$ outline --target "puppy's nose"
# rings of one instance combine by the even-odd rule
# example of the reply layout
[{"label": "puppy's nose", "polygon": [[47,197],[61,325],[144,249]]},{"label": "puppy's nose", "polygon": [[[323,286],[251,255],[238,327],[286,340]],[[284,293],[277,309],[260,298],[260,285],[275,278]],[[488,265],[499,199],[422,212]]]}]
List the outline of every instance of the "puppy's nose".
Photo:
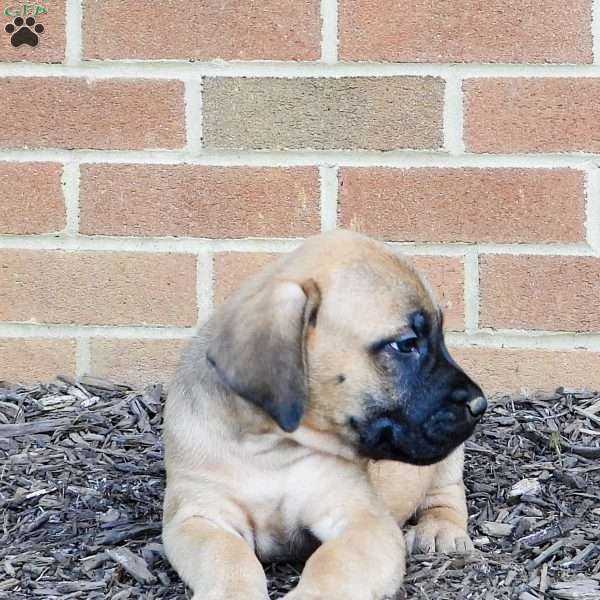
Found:
[{"label": "puppy's nose", "polygon": [[451,396],[452,401],[459,404],[466,403],[469,399],[470,395],[468,390],[464,388],[457,388],[452,391]]},{"label": "puppy's nose", "polygon": [[486,399],[482,396],[478,396],[467,401],[467,407],[472,416],[476,418],[481,417],[487,408],[487,403]]},{"label": "puppy's nose", "polygon": [[487,402],[481,389],[477,385],[470,381],[468,381],[453,390],[450,395],[452,402],[465,405],[472,417],[477,418],[481,417],[487,408]]}]

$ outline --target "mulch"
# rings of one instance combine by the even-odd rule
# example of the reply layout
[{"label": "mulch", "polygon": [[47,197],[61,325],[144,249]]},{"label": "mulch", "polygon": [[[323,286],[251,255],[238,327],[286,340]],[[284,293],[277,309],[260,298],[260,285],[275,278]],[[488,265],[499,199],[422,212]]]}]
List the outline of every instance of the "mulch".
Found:
[{"label": "mulch", "polygon": [[[0,599],[105,599],[182,600],[191,596],[165,560],[160,535],[164,479],[161,438],[162,387],[150,386],[143,391],[88,377],[77,383],[62,378],[50,384],[25,387],[0,386]],[[469,528],[478,552],[470,556],[415,556],[410,559],[406,583],[398,598],[447,600],[550,599],[600,600],[600,395],[561,389],[554,393],[496,399],[474,437],[467,444],[466,475],[471,519]],[[272,599],[282,597],[298,580],[302,565],[267,565]]]}]

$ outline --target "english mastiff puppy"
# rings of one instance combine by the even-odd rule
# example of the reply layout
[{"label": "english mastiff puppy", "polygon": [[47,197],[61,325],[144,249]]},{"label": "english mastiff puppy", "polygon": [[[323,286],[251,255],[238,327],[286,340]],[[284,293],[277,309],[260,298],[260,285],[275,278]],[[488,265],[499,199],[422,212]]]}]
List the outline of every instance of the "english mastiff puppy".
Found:
[{"label": "english mastiff puppy", "polygon": [[339,231],[310,238],[299,249],[279,259],[243,285],[200,330],[185,351],[168,395],[164,428],[167,478],[163,536],[167,557],[198,600],[268,600],[262,561],[309,555],[298,587],[286,595],[286,600],[381,600],[395,596],[405,572],[405,542],[400,526],[416,514],[416,524],[408,535],[408,547],[427,552],[466,552],[473,548],[466,530],[467,514],[462,476],[464,443],[487,407],[480,388],[454,363],[443,341],[442,314],[426,284],[412,268],[386,245],[350,232]]}]

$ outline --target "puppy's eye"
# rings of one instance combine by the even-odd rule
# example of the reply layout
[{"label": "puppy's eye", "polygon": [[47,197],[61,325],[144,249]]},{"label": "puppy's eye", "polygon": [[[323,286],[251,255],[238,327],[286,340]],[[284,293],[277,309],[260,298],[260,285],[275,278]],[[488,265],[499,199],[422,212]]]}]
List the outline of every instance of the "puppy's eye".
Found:
[{"label": "puppy's eye", "polygon": [[398,340],[393,341],[388,343],[388,347],[396,353],[403,354],[419,353],[418,340],[417,336],[412,335]]}]

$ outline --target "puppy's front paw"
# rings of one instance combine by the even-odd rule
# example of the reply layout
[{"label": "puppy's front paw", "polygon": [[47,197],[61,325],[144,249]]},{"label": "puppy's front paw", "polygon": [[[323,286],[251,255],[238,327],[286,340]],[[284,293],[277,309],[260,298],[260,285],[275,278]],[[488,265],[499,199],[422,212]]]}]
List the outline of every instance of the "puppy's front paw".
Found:
[{"label": "puppy's front paw", "polygon": [[406,534],[406,541],[408,550],[411,554],[418,553],[433,553],[435,552],[447,554],[454,553],[467,554],[474,551],[474,546],[469,536],[465,530],[453,523],[449,521],[438,519],[426,519],[419,521],[417,525],[408,530]]}]

